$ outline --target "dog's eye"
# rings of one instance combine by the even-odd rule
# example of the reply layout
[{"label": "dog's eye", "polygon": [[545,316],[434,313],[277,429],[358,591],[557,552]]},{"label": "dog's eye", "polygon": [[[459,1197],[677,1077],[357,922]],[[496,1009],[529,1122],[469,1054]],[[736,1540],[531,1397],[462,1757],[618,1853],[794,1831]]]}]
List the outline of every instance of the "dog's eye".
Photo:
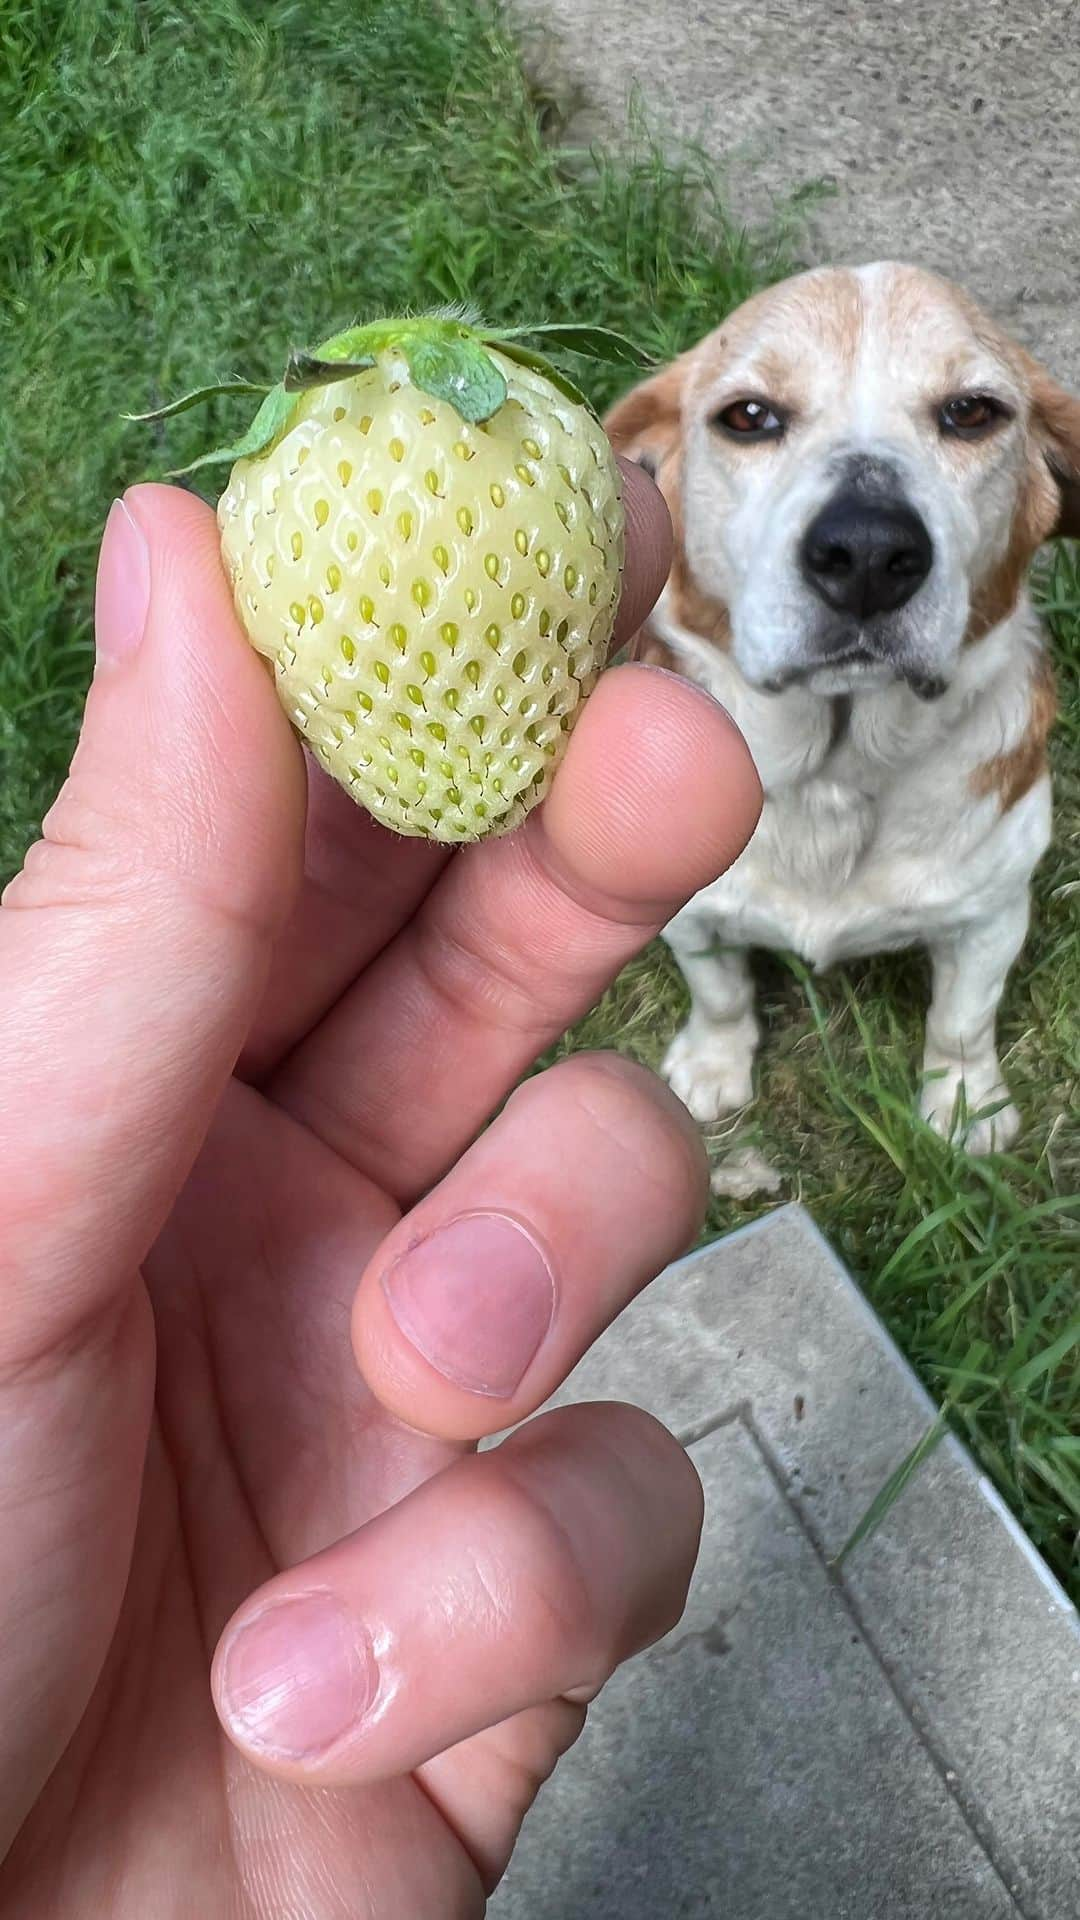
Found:
[{"label": "dog's eye", "polygon": [[942,433],[968,437],[973,437],[985,434],[1005,415],[1005,408],[991,396],[983,394],[962,394],[950,398],[939,409],[938,420]]},{"label": "dog's eye", "polygon": [[778,413],[767,401],[745,397],[731,403],[714,416],[714,424],[733,437],[748,438],[776,437],[784,432],[784,422]]}]

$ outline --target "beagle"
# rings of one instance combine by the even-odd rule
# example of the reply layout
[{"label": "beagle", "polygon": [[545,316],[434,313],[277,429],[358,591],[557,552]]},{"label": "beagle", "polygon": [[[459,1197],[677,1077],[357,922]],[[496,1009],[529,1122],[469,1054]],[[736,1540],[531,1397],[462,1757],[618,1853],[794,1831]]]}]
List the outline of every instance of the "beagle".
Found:
[{"label": "beagle", "polygon": [[920,1110],[933,1127],[979,1153],[1008,1145],[1020,1126],[996,1057],[995,1010],[1028,928],[1030,878],[1051,834],[1046,745],[1056,706],[1052,673],[1025,580],[1038,545],[1056,534],[1080,535],[1080,405],[954,286],[913,267],[884,262],[849,270],[817,269],[754,297],[697,346],[619,400],[605,423],[616,450],[647,465],[667,498],[676,531],[674,567],[644,640],[645,653],[706,686],[732,712],[754,755],[767,798],[756,835],[729,873],[690,902],[665,931],[692,993],[689,1020],[668,1051],[664,1072],[695,1117],[707,1123],[748,1103],[759,1036],[748,957],[751,947],[794,950],[814,966],[921,943],[933,965]]}]

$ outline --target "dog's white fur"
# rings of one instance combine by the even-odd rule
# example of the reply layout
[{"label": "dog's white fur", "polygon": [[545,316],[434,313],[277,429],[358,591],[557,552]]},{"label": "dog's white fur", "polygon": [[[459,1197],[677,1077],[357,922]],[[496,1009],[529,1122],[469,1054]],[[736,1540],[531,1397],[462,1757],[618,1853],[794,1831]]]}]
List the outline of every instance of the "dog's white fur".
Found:
[{"label": "dog's white fur", "polygon": [[[977,1152],[1008,1145],[1019,1127],[995,1051],[995,1009],[1027,931],[1030,876],[1049,839],[1051,806],[1043,747],[1053,708],[1052,681],[1023,576],[1037,544],[1057,531],[1077,531],[1080,407],[956,289],[918,270],[886,263],[853,270],[818,270],[755,298],[689,354],[622,399],[607,422],[616,449],[646,461],[671,502],[677,543],[672,577],[649,626],[655,643],[726,706],[746,735],[766,792],[762,820],[748,849],[723,878],[699,895],[665,931],[692,991],[691,1017],[666,1056],[665,1074],[697,1118],[708,1122],[749,1102],[758,1039],[748,949],[793,949],[816,967],[868,953],[925,944],[933,970],[921,1107],[930,1124]],[[868,661],[818,666],[824,610],[798,569],[799,542],[847,464],[872,461],[922,517],[935,551],[930,574],[906,607],[877,621]],[[746,396],[774,403],[788,425],[780,438],[736,441],[717,427],[718,413]],[[984,438],[943,435],[938,411],[956,393],[994,395],[1006,411]]]}]

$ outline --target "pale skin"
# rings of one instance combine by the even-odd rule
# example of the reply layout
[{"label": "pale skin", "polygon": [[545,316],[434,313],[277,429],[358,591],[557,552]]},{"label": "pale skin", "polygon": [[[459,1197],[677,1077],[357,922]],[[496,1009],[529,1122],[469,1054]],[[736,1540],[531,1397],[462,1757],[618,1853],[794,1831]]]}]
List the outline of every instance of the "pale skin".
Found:
[{"label": "pale skin", "polygon": [[[0,1852],[0,1916],[439,1920],[481,1915],[536,1789],[581,1729],[586,1703],[622,1659],[669,1628],[681,1612],[701,1521],[700,1489],[681,1449],[645,1414],[611,1404],[543,1415],[496,1452],[476,1456],[475,1441],[529,1418],[618,1311],[696,1233],[706,1187],[701,1146],[684,1110],[654,1079],[613,1057],[574,1059],[530,1080],[482,1130],[520,1074],[674,912],[737,855],[755,823],[760,792],[741,738],[718,706],[695,688],[641,666],[612,672],[589,704],[548,803],[517,836],[460,854],[392,840],[306,766],[260,663],[235,627],[209,507],[170,488],[136,488],[110,516],[98,579],[98,665],[72,773],[0,914],[0,1274]],[[662,509],[640,476],[628,488],[631,563],[622,633],[629,635],[660,588],[668,554]]]}]

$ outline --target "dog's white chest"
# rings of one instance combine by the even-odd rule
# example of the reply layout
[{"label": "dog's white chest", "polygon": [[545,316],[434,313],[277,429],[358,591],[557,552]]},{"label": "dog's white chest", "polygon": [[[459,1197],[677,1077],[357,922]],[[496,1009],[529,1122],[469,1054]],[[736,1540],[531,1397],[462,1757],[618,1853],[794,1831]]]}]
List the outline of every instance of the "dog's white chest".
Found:
[{"label": "dog's white chest", "polygon": [[913,881],[909,863],[882,862],[881,802],[840,781],[820,778],[768,797],[751,847],[708,895],[723,924],[723,937],[736,943],[794,950],[817,968],[859,954],[905,946],[915,940],[927,922],[927,884],[916,885],[905,903],[903,896]]},{"label": "dog's white chest", "polygon": [[1045,780],[988,833],[973,832],[973,818],[951,807],[945,779],[936,795],[931,772],[913,789],[889,786],[875,796],[846,781],[817,776],[770,794],[751,844],[726,875],[694,900],[688,912],[697,920],[704,913],[721,943],[794,951],[816,968],[875,952],[898,950],[933,938],[936,931],[994,911],[996,900],[1012,896],[1046,844],[1049,833],[1049,790]]},{"label": "dog's white chest", "polygon": [[757,851],[781,888],[786,882],[803,892],[831,897],[850,884],[855,873],[872,849],[880,826],[878,801],[855,786],[821,776],[769,797],[764,808]]}]

